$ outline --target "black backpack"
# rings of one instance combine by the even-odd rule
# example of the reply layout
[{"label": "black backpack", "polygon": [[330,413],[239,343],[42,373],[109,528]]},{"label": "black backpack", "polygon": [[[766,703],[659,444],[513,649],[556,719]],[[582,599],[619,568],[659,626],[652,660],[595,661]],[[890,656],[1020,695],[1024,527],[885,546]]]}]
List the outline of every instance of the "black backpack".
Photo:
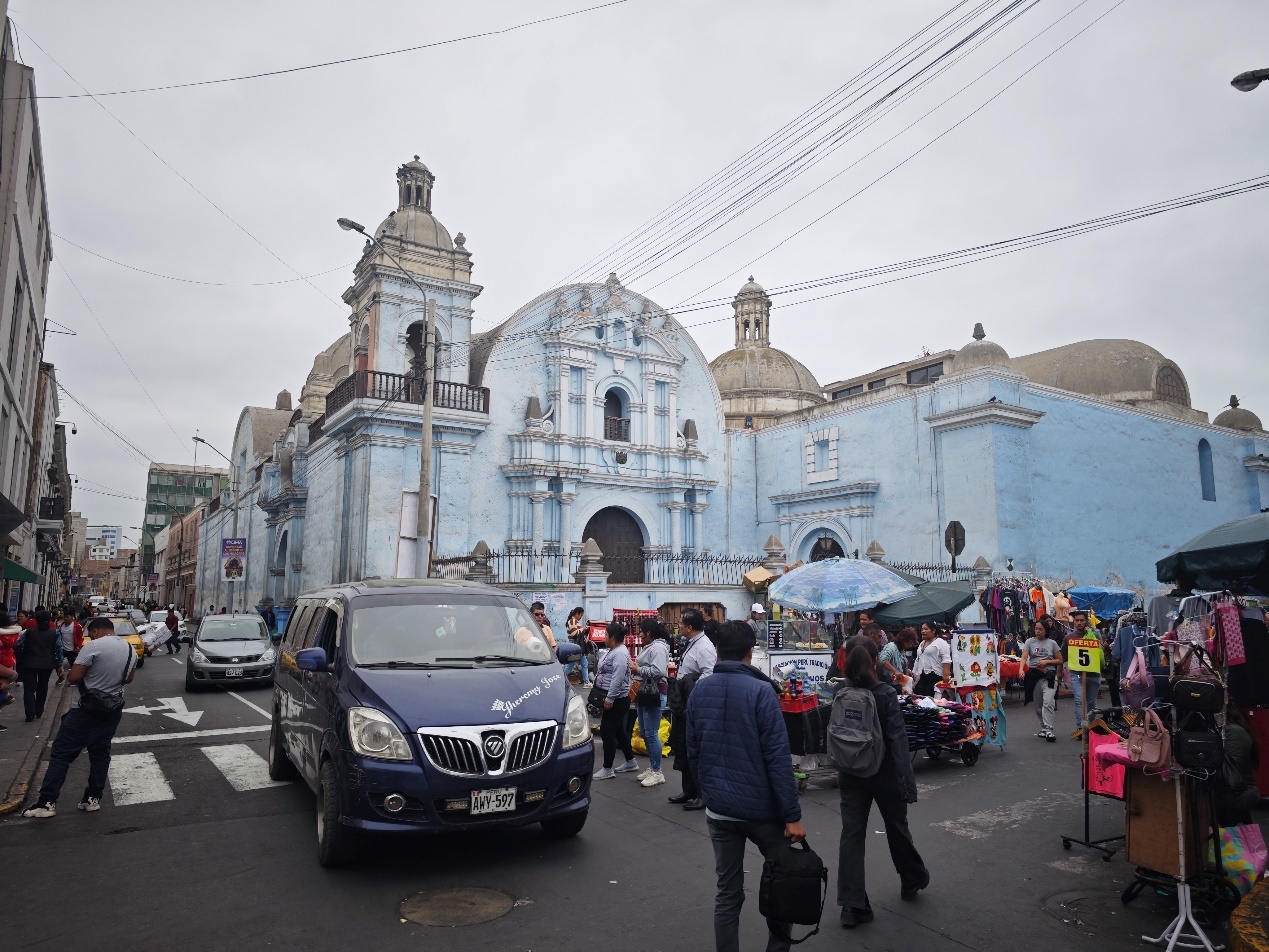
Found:
[{"label": "black backpack", "polygon": [[818,933],[820,921],[827,896],[828,872],[820,857],[803,841],[800,849],[791,845],[780,848],[773,857],[764,862],[759,891],[759,908],[761,915],[774,921],[815,926],[812,931],[800,939],[791,939],[792,944],[799,944]]}]

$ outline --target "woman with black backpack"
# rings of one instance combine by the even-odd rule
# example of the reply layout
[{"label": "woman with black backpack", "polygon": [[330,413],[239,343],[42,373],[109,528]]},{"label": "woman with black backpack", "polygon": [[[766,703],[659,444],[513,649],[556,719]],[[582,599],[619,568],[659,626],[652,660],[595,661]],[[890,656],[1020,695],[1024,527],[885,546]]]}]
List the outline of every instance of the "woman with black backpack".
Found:
[{"label": "woman with black backpack", "polygon": [[872,921],[873,914],[865,887],[865,851],[872,805],[875,801],[884,824],[891,857],[901,881],[901,899],[910,900],[929,884],[930,875],[914,845],[907,823],[907,804],[917,802],[917,792],[902,714],[895,689],[877,675],[878,649],[869,637],[856,635],[846,642],[845,675],[835,696],[833,721],[837,723],[840,704],[852,728],[848,733],[854,746],[849,760],[835,749],[831,725],[829,748],[838,766],[842,828],[840,843],[838,896],[842,927],[850,928]]},{"label": "woman with black backpack", "polygon": [[34,627],[25,630],[18,639],[17,652],[19,659],[18,669],[24,686],[23,697],[27,722],[34,721],[43,715],[48,693],[48,682],[53,671],[57,670],[60,677],[64,671],[60,632],[52,626],[50,612],[42,610],[35,613]]}]

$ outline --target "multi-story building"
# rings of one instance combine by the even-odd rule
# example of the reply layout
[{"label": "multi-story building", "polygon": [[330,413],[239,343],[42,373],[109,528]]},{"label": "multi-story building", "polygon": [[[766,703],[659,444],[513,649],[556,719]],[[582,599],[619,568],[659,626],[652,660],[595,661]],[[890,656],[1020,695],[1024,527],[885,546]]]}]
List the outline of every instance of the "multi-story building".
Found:
[{"label": "multi-story building", "polygon": [[200,525],[205,509],[201,507],[173,521],[167,530],[168,536],[165,558],[165,569],[161,591],[163,604],[175,604],[186,618],[194,615],[196,586],[195,581],[198,559],[198,545]]},{"label": "multi-story building", "polygon": [[123,540],[122,526],[88,525],[86,539],[108,546],[109,552],[109,558],[115,557]]},{"label": "multi-story building", "polygon": [[[40,448],[51,458],[52,439],[43,441],[34,424],[43,349],[45,298],[52,247],[33,69],[15,60],[12,31],[6,18],[0,44],[0,206],[6,211],[0,218],[0,548],[5,548],[3,606],[12,609],[37,603],[47,582],[36,566],[39,497],[31,492],[33,477],[47,470]],[[47,428],[54,428],[56,402],[54,390]]]},{"label": "multi-story building", "polygon": [[143,571],[148,574],[154,570],[154,537],[177,516],[182,516],[201,506],[230,487],[229,470],[197,465],[152,463],[148,472],[144,529],[141,558]]},{"label": "multi-story building", "polygon": [[63,549],[72,565],[76,565],[88,556],[85,545],[88,540],[88,523],[81,513],[71,510],[67,515],[67,528]]},{"label": "multi-story building", "polygon": [[167,552],[172,524],[170,524],[154,536],[154,556],[151,570],[144,580],[143,591],[143,598],[158,600],[165,588],[165,580],[167,569]]}]

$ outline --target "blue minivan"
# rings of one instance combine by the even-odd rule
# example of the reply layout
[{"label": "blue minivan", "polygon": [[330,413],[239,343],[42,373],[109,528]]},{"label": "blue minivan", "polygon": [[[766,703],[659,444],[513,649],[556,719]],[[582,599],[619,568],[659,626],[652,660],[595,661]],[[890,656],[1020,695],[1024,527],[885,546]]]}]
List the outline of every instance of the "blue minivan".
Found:
[{"label": "blue minivan", "polygon": [[593,743],[584,698],[570,688],[562,667],[578,649],[567,642],[553,651],[522,601],[486,584],[444,580],[367,580],[311,592],[298,599],[285,629],[275,675],[268,757],[270,776],[277,781],[301,776],[316,794],[318,854],[321,865],[337,865],[354,859],[364,833],[435,832],[538,823],[553,836],[573,836],[584,827],[589,806]]}]

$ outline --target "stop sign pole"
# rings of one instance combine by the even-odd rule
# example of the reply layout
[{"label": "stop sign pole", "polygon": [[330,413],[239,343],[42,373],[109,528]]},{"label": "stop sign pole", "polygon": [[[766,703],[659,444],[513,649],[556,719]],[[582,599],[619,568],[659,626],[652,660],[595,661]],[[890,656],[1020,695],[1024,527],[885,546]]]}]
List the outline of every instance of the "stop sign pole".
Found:
[{"label": "stop sign pole", "polygon": [[953,573],[956,568],[956,559],[965,549],[965,531],[963,525],[958,521],[952,521],[947,524],[944,540],[945,547],[952,557],[951,566]]}]

